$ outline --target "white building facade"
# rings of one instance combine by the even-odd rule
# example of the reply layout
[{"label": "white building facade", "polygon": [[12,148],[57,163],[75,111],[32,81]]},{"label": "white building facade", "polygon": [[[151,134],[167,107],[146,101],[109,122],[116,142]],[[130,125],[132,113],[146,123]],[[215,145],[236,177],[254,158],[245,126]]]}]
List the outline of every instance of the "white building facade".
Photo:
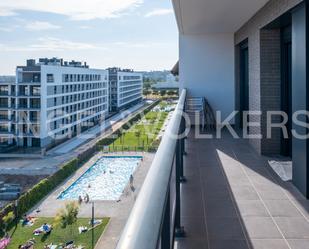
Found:
[{"label": "white building facade", "polygon": [[11,117],[11,94],[15,92],[14,91],[15,79],[5,79],[0,81],[0,146],[4,145],[5,146],[9,144],[13,139],[13,135],[11,132],[11,124],[13,121]]},{"label": "white building facade", "polygon": [[83,65],[78,62],[72,62],[68,63],[58,59],[40,59],[39,64],[32,60],[27,60],[27,66],[19,66],[16,70],[16,82],[9,89],[8,93],[10,97],[8,100],[8,124],[9,144],[14,144],[25,147],[38,147],[47,148],[77,134],[93,126],[102,122],[108,114],[109,97],[108,86],[108,71],[95,69],[91,69],[85,64]]},{"label": "white building facade", "polygon": [[114,112],[123,109],[127,108],[136,104],[142,100],[143,76],[141,73],[134,72],[131,70],[122,70],[118,68],[109,68],[109,77],[110,99],[110,111]]}]

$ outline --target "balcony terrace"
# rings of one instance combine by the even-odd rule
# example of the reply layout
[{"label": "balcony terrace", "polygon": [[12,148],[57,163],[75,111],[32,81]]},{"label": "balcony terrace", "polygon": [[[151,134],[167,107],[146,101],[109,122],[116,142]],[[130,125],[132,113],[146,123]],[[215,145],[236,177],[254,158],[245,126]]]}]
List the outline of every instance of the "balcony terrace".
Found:
[{"label": "balcony terrace", "polygon": [[309,242],[309,203],[290,182],[283,182],[268,165],[269,158],[258,155],[250,146],[246,139],[233,139],[229,133],[225,132],[222,139],[196,139],[192,130],[186,142],[186,150],[187,154],[184,158],[184,174],[188,181],[181,185],[181,220],[186,232],[186,237],[175,241],[175,249],[230,248],[228,249],[257,248],[285,249],[308,248]]},{"label": "balcony terrace", "polygon": [[309,201],[289,182],[283,182],[268,165],[270,158],[258,155],[250,146],[246,139],[235,139],[225,130],[221,139],[200,139],[195,136],[195,129],[192,127],[187,139],[177,138],[170,134],[181,134],[184,130],[184,119],[180,117],[184,108],[186,91],[183,90],[179,103],[166,131],[149,172],[118,244],[117,249],[156,248],[167,249],[171,248],[180,249],[211,249],[216,248],[240,249],[244,248],[291,249],[304,249],[309,247]]}]

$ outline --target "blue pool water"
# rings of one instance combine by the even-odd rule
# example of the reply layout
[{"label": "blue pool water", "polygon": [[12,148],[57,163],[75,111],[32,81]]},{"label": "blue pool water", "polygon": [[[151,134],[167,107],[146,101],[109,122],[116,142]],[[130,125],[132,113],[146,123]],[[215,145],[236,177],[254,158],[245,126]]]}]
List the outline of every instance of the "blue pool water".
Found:
[{"label": "blue pool water", "polygon": [[71,186],[61,193],[58,199],[63,200],[78,200],[78,196],[84,196],[87,192],[91,200],[118,200],[129,181],[130,175],[134,173],[135,169],[137,168],[141,161],[143,157],[133,156],[127,156],[123,157],[117,156],[112,157],[102,157],[93,165],[78,179],[74,182]]}]

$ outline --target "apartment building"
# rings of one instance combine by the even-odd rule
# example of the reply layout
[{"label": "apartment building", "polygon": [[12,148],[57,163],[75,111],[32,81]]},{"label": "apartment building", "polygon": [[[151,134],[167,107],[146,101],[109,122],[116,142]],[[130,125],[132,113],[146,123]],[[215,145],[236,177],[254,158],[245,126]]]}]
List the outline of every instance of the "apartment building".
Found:
[{"label": "apartment building", "polygon": [[142,100],[142,92],[143,78],[141,73],[134,72],[133,70],[127,69],[122,69],[114,67],[108,69],[109,73],[109,83],[110,101],[109,103],[111,112],[115,112],[127,108],[136,104]]},{"label": "apartment building", "polygon": [[73,136],[86,129],[101,122],[108,113],[108,71],[95,69],[90,69],[86,63],[76,62],[65,62],[61,59],[52,58],[54,59],[41,59],[37,62],[34,60],[28,60],[26,66],[18,66],[16,70],[16,82],[6,85],[1,85],[0,89],[6,96],[1,95],[0,99],[1,117],[7,121],[1,127],[1,131],[0,135],[2,139],[7,139],[8,144],[15,144],[19,146],[30,147],[48,147],[69,137]]},{"label": "apartment building", "polygon": [[13,77],[1,77],[0,82],[0,146],[4,145],[5,146],[9,144],[9,141],[11,141],[13,136],[10,132],[10,122],[12,122],[11,117],[11,111],[9,108],[11,104],[11,96],[12,90],[14,93],[15,78]]}]

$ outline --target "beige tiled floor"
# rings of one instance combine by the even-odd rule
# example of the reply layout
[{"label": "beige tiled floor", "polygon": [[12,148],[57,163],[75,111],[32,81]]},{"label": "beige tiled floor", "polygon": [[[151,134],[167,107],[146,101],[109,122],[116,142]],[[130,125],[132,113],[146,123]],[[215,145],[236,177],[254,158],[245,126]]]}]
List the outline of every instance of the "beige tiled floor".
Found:
[{"label": "beige tiled floor", "polygon": [[182,222],[185,228],[186,238],[176,240],[174,249],[240,249],[244,248],[265,249],[309,249],[309,201],[304,198],[291,183],[284,183],[277,177],[268,165],[268,158],[260,156],[251,148],[245,140],[236,140],[225,134],[223,139],[218,140],[195,139],[191,133],[186,143],[185,174],[188,181],[181,186],[182,210]]}]

